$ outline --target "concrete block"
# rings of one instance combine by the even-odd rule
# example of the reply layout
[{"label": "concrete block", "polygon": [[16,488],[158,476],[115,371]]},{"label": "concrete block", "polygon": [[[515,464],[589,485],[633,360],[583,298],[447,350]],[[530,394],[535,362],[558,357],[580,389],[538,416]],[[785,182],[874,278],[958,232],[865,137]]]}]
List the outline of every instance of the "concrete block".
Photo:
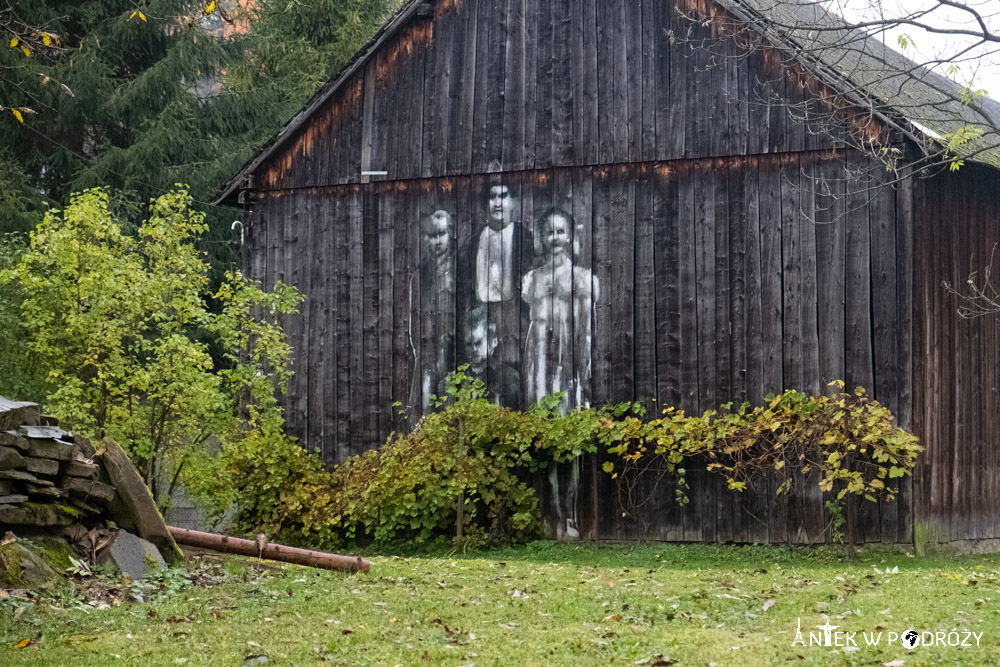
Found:
[{"label": "concrete block", "polygon": [[123,573],[134,579],[141,578],[167,566],[158,549],[151,543],[125,530],[119,530],[114,541],[106,551],[112,560]]}]

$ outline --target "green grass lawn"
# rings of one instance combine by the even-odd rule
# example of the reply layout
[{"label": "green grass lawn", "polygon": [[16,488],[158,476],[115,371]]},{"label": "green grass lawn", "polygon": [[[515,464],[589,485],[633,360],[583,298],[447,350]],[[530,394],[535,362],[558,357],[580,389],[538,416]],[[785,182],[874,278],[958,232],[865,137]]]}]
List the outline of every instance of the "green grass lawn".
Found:
[{"label": "green grass lawn", "polygon": [[[1000,661],[1000,555],[925,559],[887,551],[868,551],[848,562],[839,550],[757,547],[653,545],[579,545],[538,542],[522,548],[464,554],[372,558],[370,575],[349,575],[289,566],[257,571],[250,560],[203,561],[192,583],[179,572],[100,594],[81,588],[41,600],[0,598],[0,664],[101,665],[117,663],[159,665],[258,664],[311,664],[323,661],[343,665],[720,665],[797,664],[849,665],[996,664]],[[969,634],[970,648],[888,645],[888,633],[909,630],[982,634],[978,648]],[[806,639],[827,621],[842,631],[856,632],[857,647],[792,646],[799,618]],[[883,632],[878,648],[866,647],[861,632]],[[32,639],[28,647],[15,648],[23,639]]]}]

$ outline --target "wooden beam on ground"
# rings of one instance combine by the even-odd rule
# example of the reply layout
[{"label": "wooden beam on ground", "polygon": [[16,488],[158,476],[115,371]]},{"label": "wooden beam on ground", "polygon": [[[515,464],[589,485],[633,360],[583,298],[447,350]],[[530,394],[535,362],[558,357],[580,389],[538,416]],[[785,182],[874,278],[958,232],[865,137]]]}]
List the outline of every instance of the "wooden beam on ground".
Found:
[{"label": "wooden beam on ground", "polygon": [[170,526],[169,530],[175,541],[179,544],[234,554],[261,558],[332,570],[342,570],[369,573],[370,563],[367,559],[327,553],[244,539]]}]

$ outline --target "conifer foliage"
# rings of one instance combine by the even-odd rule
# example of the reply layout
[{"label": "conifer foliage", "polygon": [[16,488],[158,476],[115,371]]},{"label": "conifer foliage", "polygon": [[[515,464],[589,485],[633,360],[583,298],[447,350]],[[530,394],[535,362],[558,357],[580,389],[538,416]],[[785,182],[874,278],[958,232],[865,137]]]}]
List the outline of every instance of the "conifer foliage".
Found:
[{"label": "conifer foliage", "polygon": [[5,42],[0,49],[0,201],[0,231],[24,231],[36,225],[45,209],[41,201],[64,205],[73,191],[110,185],[123,212],[138,220],[144,213],[140,204],[182,182],[190,184],[192,196],[203,204],[241,165],[381,24],[393,0],[327,0],[323,2],[164,0],[97,0],[83,3],[67,0],[23,4],[0,0],[0,25]]}]

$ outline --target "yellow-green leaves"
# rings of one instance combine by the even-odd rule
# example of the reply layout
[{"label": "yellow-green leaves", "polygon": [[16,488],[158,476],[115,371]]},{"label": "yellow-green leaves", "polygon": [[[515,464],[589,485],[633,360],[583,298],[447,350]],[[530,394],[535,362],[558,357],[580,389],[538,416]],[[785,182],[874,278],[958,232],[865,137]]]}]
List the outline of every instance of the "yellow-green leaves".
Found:
[{"label": "yellow-green leaves", "polygon": [[[740,491],[763,482],[776,471],[786,477],[777,492],[790,492],[796,479],[814,470],[820,473],[818,484],[823,492],[837,492],[839,498],[847,494],[892,498],[899,490],[891,481],[910,473],[921,450],[916,437],[897,427],[889,410],[867,397],[863,387],[852,392],[813,397],[792,390],[768,398],[765,407],[723,405],[721,411],[708,411],[699,416],[687,417],[673,408],[664,409],[662,418],[638,425],[618,422],[609,424],[601,441],[614,444],[607,451],[618,456],[621,463],[613,468],[624,477],[650,469],[674,472],[683,460],[694,457],[708,459],[707,470],[725,476],[729,490]],[[836,380],[828,385],[842,391],[845,383]],[[609,461],[604,469],[613,469]]]},{"label": "yellow-green leaves", "polygon": [[[30,349],[49,379],[46,407],[81,433],[111,435],[126,449],[145,477],[156,482],[160,474],[201,451],[206,439],[240,431],[240,400],[255,399],[251,431],[265,423],[272,430],[280,429],[281,419],[274,396],[275,386],[286,383],[289,350],[279,327],[252,319],[252,310],[263,303],[265,313],[282,314],[299,301],[285,290],[268,295],[238,275],[230,276],[226,293],[217,298],[222,314],[207,310],[208,266],[195,244],[205,230],[204,215],[193,209],[193,201],[185,188],[179,188],[152,201],[146,222],[133,234],[126,234],[112,211],[105,188],[74,195],[65,210],[50,210],[31,236],[30,250],[23,255],[15,273],[25,296],[20,319],[30,335]],[[227,361],[225,373],[217,373],[208,351],[210,342]],[[253,349],[259,342],[268,348],[262,351]]]},{"label": "yellow-green leaves", "polygon": [[137,16],[142,22],[147,22],[147,19],[144,13],[139,10],[133,10],[126,21],[130,21]]}]

